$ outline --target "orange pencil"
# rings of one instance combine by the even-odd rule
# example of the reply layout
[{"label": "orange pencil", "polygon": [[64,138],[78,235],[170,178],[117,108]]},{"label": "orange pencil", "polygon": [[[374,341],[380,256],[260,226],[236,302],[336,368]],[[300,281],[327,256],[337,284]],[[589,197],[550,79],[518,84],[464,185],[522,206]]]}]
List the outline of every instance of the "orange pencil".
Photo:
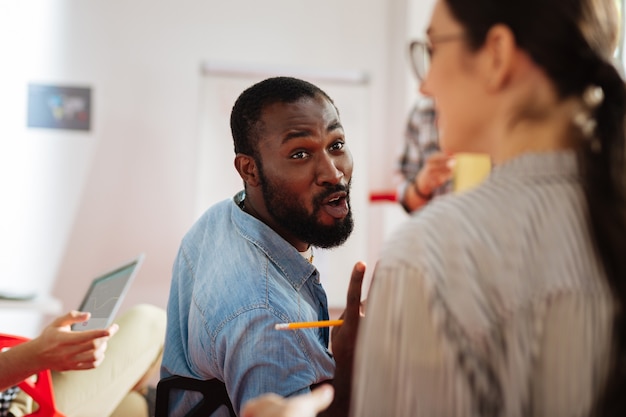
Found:
[{"label": "orange pencil", "polygon": [[307,328],[316,328],[323,327],[340,326],[343,322],[343,320],[325,320],[323,321],[302,322],[282,323],[276,324],[275,327],[276,330],[291,330]]}]

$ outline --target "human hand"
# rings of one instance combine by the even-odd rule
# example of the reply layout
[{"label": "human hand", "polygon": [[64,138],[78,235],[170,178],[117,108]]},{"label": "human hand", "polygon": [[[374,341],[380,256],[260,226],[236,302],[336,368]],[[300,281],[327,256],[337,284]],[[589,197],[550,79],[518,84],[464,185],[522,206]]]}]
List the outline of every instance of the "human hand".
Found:
[{"label": "human hand", "polygon": [[300,395],[289,398],[285,398],[273,393],[265,394],[251,400],[244,405],[241,412],[241,417],[314,417],[319,412],[327,408],[333,399],[334,393],[333,387],[325,383],[307,394]]},{"label": "human hand", "polygon": [[361,314],[361,304],[362,282],[365,274],[366,266],[364,262],[357,262],[353,269],[348,289],[346,307],[340,318],[344,320],[343,325],[333,327],[331,335],[333,353],[337,362],[347,363],[351,363],[354,351]]},{"label": "human hand", "polygon": [[348,289],[346,309],[341,317],[344,321],[342,325],[334,327],[331,336],[333,354],[335,358],[336,364],[335,374],[333,380],[333,384],[336,394],[333,403],[322,415],[330,417],[347,416],[349,411],[350,402],[352,373],[356,341],[361,315],[361,293],[362,283],[366,268],[365,262],[357,262],[353,269]]},{"label": "human hand", "polygon": [[424,165],[415,178],[414,185],[422,196],[431,196],[435,189],[436,189],[452,178],[453,173],[454,159],[449,155],[442,152],[437,152],[429,156],[425,161]]},{"label": "human hand", "polygon": [[31,341],[34,353],[34,360],[38,362],[37,369],[49,369],[59,371],[87,369],[95,368],[103,361],[108,339],[116,333],[119,325],[115,324],[106,329],[101,329],[81,331],[71,331],[71,325],[85,321],[90,317],[90,313],[72,311],[58,318],[45,328],[39,336]]}]

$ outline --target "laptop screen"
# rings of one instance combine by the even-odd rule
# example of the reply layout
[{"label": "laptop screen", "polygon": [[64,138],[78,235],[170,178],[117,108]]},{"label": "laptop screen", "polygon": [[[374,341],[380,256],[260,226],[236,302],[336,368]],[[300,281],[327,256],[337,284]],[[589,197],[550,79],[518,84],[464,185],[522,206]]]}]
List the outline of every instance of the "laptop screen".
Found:
[{"label": "laptop screen", "polygon": [[131,284],[143,259],[143,254],[135,259],[93,280],[78,310],[91,313],[90,319],[84,322],[72,325],[72,330],[85,330],[105,328],[112,323],[125,295]]}]

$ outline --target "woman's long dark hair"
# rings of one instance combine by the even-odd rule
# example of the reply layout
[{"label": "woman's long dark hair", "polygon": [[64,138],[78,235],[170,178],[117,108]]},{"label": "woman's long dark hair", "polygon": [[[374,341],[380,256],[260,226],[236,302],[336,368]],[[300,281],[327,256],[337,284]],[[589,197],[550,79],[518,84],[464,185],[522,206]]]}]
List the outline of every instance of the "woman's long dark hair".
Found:
[{"label": "woman's long dark hair", "polygon": [[595,130],[596,144],[591,140],[581,142],[579,157],[583,178],[583,185],[589,212],[589,222],[595,246],[604,266],[607,281],[618,304],[614,322],[613,336],[615,357],[605,389],[596,405],[597,414],[604,416],[626,416],[626,196],[625,139],[626,89],[618,70],[608,61],[615,44],[615,30],[606,19],[616,17],[607,12],[613,5],[611,0],[445,0],[453,16],[465,29],[470,48],[477,49],[481,47],[490,28],[499,23],[508,26],[514,34],[517,45],[528,53],[552,80],[561,98],[580,97],[591,85],[603,89],[604,99],[592,114],[598,124]]}]

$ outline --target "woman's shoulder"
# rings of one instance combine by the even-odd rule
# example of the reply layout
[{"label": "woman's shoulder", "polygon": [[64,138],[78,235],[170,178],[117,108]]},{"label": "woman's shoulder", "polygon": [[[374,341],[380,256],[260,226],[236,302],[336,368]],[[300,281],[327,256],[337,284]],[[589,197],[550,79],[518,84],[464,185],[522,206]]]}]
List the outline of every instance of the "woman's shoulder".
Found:
[{"label": "woman's shoulder", "polygon": [[391,253],[401,253],[406,251],[401,248],[407,247],[411,253],[419,249],[420,251],[439,252],[447,248],[454,247],[459,248],[464,245],[470,245],[480,240],[501,232],[503,228],[506,229],[508,223],[506,219],[511,215],[515,203],[514,196],[505,197],[502,193],[486,187],[470,190],[461,194],[452,194],[439,197],[398,226],[386,243],[386,247],[392,247]]},{"label": "woman's shoulder", "polygon": [[517,197],[489,185],[470,190],[462,194],[441,197],[413,216],[396,230],[385,244],[379,265],[389,271],[399,268],[410,268],[417,279],[421,279],[428,292],[443,292],[452,298],[461,297],[471,304],[467,298],[471,293],[481,299],[484,291],[500,293],[499,287],[504,283],[498,279],[506,274],[511,280],[510,286],[518,291],[524,282],[511,276],[512,271],[519,270],[515,266],[527,258],[523,241],[518,234],[525,228],[520,221],[511,221],[511,217],[516,215]]}]

